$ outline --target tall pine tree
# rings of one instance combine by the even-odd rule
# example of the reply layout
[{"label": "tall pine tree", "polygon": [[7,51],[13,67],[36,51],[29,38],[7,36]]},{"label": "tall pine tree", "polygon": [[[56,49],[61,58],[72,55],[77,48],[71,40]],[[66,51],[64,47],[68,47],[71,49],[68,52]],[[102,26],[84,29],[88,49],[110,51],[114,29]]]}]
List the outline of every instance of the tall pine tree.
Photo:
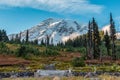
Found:
[{"label": "tall pine tree", "polygon": [[27,30],[26,33],[26,43],[30,42],[29,41],[29,30]]},{"label": "tall pine tree", "polygon": [[116,60],[117,59],[116,52],[116,46],[115,43],[116,37],[115,33],[116,35],[115,25],[112,17],[112,13],[110,13],[110,35],[112,44],[111,48],[112,46],[112,54],[113,60]]},{"label": "tall pine tree", "polygon": [[0,30],[0,41],[5,42],[9,41],[7,34],[5,30]]},{"label": "tall pine tree", "polygon": [[46,37],[46,45],[49,46],[50,42],[50,36],[48,34]]},{"label": "tall pine tree", "polygon": [[22,33],[21,31],[19,34],[19,41],[21,44],[21,39]]},{"label": "tall pine tree", "polygon": [[99,58],[101,54],[100,53],[100,49],[101,39],[99,33],[98,26],[94,18],[93,19],[92,23],[93,31],[93,52],[94,50],[93,55],[94,59],[95,59]]},{"label": "tall pine tree", "polygon": [[93,54],[92,50],[93,52],[92,47],[93,49],[92,42],[92,29],[91,22],[89,20],[88,29],[88,55],[87,55],[89,59],[92,59],[93,57],[93,55],[92,52]]},{"label": "tall pine tree", "polygon": [[15,42],[18,43],[19,43],[19,37],[17,33],[15,37]]},{"label": "tall pine tree", "polygon": [[107,55],[110,56],[110,47],[111,49],[110,44],[110,38],[107,31],[106,30],[106,34],[104,36],[105,46],[107,50]]}]

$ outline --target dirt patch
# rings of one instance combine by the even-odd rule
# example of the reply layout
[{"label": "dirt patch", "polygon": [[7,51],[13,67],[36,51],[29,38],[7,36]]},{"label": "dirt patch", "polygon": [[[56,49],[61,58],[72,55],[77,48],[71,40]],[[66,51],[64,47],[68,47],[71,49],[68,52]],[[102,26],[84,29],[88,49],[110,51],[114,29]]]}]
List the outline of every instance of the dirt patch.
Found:
[{"label": "dirt patch", "polygon": [[62,53],[61,56],[57,57],[56,60],[61,61],[70,61],[74,58],[79,57],[81,57],[80,53],[72,53],[64,52],[66,53]]},{"label": "dirt patch", "polygon": [[72,59],[77,57],[81,57],[81,54],[76,52],[77,53],[67,52],[61,52],[60,55],[48,57],[42,57],[39,61],[43,63],[47,63],[53,61],[67,62],[71,61]]},{"label": "dirt patch", "polygon": [[0,66],[6,66],[19,65],[26,65],[30,63],[31,62],[20,58],[16,58],[15,56],[4,55],[0,55]]}]

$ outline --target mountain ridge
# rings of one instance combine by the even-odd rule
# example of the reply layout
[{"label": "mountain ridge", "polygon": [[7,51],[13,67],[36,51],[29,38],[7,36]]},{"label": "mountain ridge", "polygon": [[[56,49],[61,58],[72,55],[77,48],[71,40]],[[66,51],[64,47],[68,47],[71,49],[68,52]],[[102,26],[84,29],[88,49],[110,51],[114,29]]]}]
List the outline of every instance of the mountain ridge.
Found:
[{"label": "mountain ridge", "polygon": [[[50,43],[53,38],[53,44],[56,44],[60,42],[64,42],[68,40],[69,39],[73,39],[80,35],[84,34],[85,32],[86,34],[87,28],[87,27],[78,23],[77,21],[68,20],[62,19],[57,19],[49,18],[43,21],[39,24],[30,28],[29,30],[28,28],[29,34],[29,41],[31,41],[38,40],[39,44],[43,38],[44,42],[48,35],[50,39]],[[22,31],[24,32],[18,33],[18,34],[19,37],[21,33],[21,41],[24,40],[25,40],[26,36],[26,32],[27,30]],[[17,34],[12,34],[8,36],[9,38],[10,39],[15,38],[15,37]],[[52,44],[51,42],[50,44]]]}]

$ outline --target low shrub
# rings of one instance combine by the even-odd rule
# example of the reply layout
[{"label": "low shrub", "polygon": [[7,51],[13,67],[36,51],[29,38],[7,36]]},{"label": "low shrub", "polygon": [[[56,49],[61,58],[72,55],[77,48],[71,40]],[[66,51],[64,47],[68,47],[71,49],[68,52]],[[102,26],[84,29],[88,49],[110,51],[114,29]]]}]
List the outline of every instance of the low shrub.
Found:
[{"label": "low shrub", "polygon": [[55,56],[59,55],[59,52],[56,50],[46,49],[46,50],[42,52],[42,56]]},{"label": "low shrub", "polygon": [[75,67],[81,67],[85,66],[85,63],[83,58],[81,57],[75,57],[77,58],[73,58],[72,62],[72,66]]},{"label": "low shrub", "polygon": [[8,48],[4,42],[0,42],[0,53],[5,54],[5,53],[9,54],[10,52],[9,48]]},{"label": "low shrub", "polygon": [[75,49],[72,47],[66,47],[66,51],[69,52],[75,52]]},{"label": "low shrub", "polygon": [[40,55],[40,51],[36,48],[29,46],[25,45],[21,45],[20,48],[17,49],[16,53],[17,57],[22,57],[26,59],[30,58],[32,55],[36,56]]}]

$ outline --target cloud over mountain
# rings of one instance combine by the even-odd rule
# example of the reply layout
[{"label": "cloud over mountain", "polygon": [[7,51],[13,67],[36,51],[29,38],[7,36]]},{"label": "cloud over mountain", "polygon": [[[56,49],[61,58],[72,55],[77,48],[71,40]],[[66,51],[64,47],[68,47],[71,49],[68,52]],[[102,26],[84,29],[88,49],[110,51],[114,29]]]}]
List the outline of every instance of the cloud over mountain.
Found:
[{"label": "cloud over mountain", "polygon": [[104,7],[105,6],[99,5],[98,5],[90,3],[90,1],[88,0],[0,0],[0,7],[26,7],[38,9],[51,12],[62,13],[66,14],[69,13],[79,14],[92,13],[98,13],[102,12],[102,11]]}]

